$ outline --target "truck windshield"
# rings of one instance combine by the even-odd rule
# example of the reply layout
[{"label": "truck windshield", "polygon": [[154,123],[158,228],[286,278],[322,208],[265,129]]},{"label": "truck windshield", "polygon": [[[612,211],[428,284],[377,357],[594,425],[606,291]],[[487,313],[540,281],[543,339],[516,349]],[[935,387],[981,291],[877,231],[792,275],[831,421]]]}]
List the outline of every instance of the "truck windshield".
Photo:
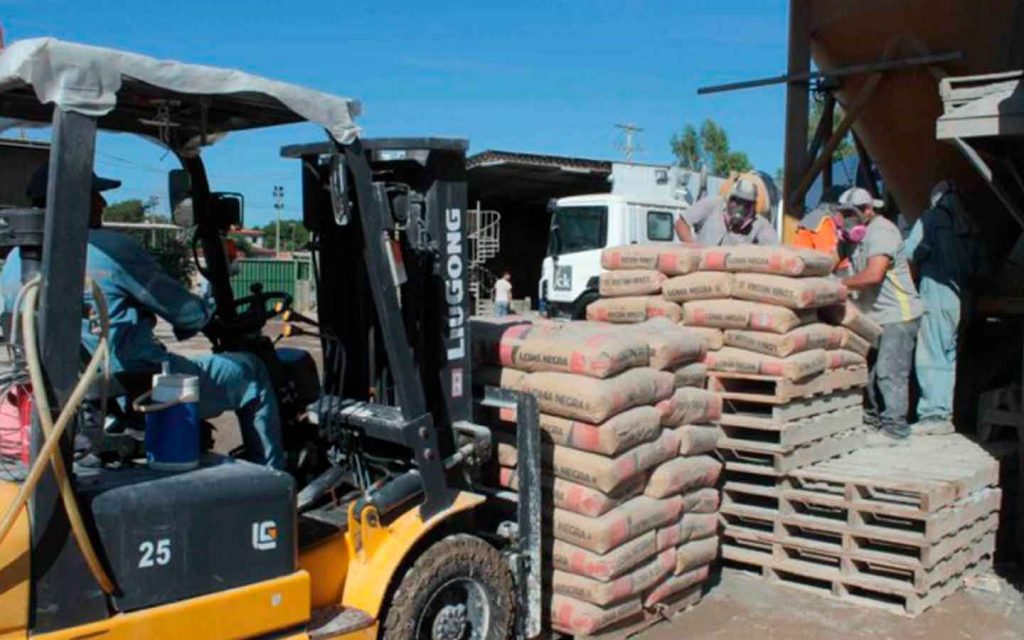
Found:
[{"label": "truck windshield", "polygon": [[548,256],[554,256],[604,248],[607,237],[607,216],[608,210],[606,206],[574,206],[557,208],[553,214],[549,239]]}]

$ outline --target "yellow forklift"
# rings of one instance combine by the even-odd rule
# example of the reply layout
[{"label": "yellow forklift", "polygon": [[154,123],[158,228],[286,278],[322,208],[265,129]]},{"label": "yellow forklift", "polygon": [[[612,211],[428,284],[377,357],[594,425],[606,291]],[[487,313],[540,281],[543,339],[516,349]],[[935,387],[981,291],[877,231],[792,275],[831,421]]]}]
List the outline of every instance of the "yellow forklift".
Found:
[{"label": "yellow forklift", "polygon": [[[18,322],[26,329],[15,346],[32,381],[31,458],[12,479],[10,460],[0,490],[0,638],[359,638],[469,640],[534,637],[540,633],[540,496],[537,409],[533,398],[489,389],[475,396],[471,377],[465,167],[466,141],[446,139],[363,139],[353,120],[360,107],[350,100],[230,70],[155,60],[135,54],[45,39],[19,41],[0,53],[0,119],[52,127],[46,208],[0,210],[0,246],[20,249],[24,298]],[[89,408],[136,396],[139,380],[99,373],[106,342],[83,354],[80,335],[84,311],[105,315],[100,290],[83,300],[91,184],[97,130],[134,134],[156,142],[181,161],[168,178],[176,222],[189,226],[216,304],[216,321],[206,330],[213,351],[255,353],[265,362],[277,393],[288,460],[287,473],[206,451],[195,470],[160,472],[127,455],[113,464],[77,465],[71,438],[83,429]],[[283,149],[302,173],[303,221],[312,235],[318,314],[314,319],[291,311],[289,296],[254,285],[247,296],[233,295],[224,240],[229,229],[243,220],[241,197],[212,190],[201,152],[231,132],[309,121],[326,130],[326,142]],[[514,497],[484,486],[492,434],[473,417],[493,407],[516,407],[523,492]],[[319,336],[325,359],[321,373],[308,351],[280,347],[263,333],[268,321],[276,317]]]}]

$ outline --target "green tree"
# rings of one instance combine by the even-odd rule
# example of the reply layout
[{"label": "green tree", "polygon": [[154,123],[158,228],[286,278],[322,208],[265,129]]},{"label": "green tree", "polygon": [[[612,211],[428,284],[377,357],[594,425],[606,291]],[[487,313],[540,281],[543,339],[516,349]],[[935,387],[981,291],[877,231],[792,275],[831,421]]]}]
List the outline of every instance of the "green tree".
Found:
[{"label": "green tree", "polygon": [[[300,220],[281,220],[280,226],[281,251],[297,251],[304,250],[310,239],[310,234]],[[261,228],[264,233],[264,247],[273,250],[277,250],[275,246],[277,235],[277,222],[271,222]]]},{"label": "green tree", "polygon": [[693,124],[687,124],[681,133],[673,135],[669,143],[680,167],[696,171],[706,169],[710,174],[724,176],[732,172],[743,172],[752,170],[753,166],[745,152],[731,150],[727,132],[709,117],[701,126],[699,132]]},{"label": "green tree", "polygon": [[[852,139],[852,135],[849,131],[843,138],[833,155],[833,161],[845,159],[856,155],[856,149]],[[813,140],[814,135],[821,120],[824,114],[824,103],[814,99],[808,123],[809,129],[809,140]],[[840,105],[836,104],[833,119],[833,129],[844,118],[844,111]],[[824,145],[825,141],[821,143]]]},{"label": "green tree", "polygon": [[103,211],[103,220],[114,222],[124,222],[137,223],[145,221],[146,213],[146,207],[142,200],[136,199],[131,199],[110,204]]}]

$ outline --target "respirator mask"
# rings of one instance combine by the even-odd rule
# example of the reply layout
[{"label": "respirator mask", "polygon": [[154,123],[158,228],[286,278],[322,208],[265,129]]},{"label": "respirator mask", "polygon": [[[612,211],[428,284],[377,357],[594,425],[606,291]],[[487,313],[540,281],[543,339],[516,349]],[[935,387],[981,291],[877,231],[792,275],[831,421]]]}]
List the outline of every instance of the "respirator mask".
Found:
[{"label": "respirator mask", "polygon": [[856,245],[863,241],[867,233],[867,226],[856,215],[845,216],[841,213],[836,213],[832,217],[836,232],[838,243],[837,249],[840,257],[844,259],[849,257]]},{"label": "respirator mask", "polygon": [[726,223],[729,230],[734,233],[748,233],[752,226],[754,221],[754,203],[736,198],[730,198],[727,203],[726,212]]}]

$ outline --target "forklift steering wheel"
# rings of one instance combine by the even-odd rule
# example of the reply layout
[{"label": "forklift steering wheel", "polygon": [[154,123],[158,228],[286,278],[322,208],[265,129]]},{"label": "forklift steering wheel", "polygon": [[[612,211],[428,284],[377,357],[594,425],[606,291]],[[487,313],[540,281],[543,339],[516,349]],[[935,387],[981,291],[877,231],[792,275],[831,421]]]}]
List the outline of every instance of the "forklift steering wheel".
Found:
[{"label": "forklift steering wheel", "polygon": [[[237,314],[233,320],[228,321],[221,319],[220,325],[223,330],[238,335],[252,334],[260,332],[269,320],[291,308],[292,296],[288,293],[277,291],[263,292],[261,284],[256,283],[251,286],[251,295],[233,300],[236,311],[239,307],[248,306],[246,310]],[[268,307],[270,302],[276,302],[269,310]]]}]

